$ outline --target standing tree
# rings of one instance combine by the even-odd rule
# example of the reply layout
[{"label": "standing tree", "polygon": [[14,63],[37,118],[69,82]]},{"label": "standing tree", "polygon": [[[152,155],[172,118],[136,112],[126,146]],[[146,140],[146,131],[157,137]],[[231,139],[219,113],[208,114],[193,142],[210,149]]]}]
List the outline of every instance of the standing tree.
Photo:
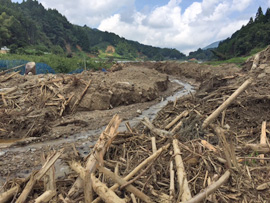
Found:
[{"label": "standing tree", "polygon": [[256,14],[255,21],[260,21],[264,15],[261,7],[259,7],[257,13]]}]

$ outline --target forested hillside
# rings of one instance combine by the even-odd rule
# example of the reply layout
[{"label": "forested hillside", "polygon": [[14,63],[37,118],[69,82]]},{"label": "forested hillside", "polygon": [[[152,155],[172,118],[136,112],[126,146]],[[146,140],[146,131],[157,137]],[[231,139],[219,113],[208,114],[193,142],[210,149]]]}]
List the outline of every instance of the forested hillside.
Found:
[{"label": "forested hillside", "polygon": [[37,0],[27,0],[20,3],[12,3],[11,0],[0,0],[0,46],[8,46],[12,52],[27,54],[41,54],[45,52],[49,52],[57,54],[71,53],[73,51],[80,49],[88,53],[97,54],[100,50],[105,51],[108,45],[112,45],[115,49],[116,53],[127,58],[142,58],[158,60],[169,59],[180,59],[186,56],[176,49],[160,48],[143,45],[137,42],[124,39],[115,34],[101,31],[84,26],[83,27],[71,24],[68,20],[55,9],[45,9]]},{"label": "forested hillside", "polygon": [[254,19],[251,17],[247,25],[243,26],[240,30],[236,32],[229,38],[221,42],[218,47],[215,51],[215,54],[222,59],[227,59],[233,57],[241,56],[245,56],[250,54],[252,50],[257,49],[263,48],[270,44],[270,8],[267,9],[265,15],[260,6]]}]

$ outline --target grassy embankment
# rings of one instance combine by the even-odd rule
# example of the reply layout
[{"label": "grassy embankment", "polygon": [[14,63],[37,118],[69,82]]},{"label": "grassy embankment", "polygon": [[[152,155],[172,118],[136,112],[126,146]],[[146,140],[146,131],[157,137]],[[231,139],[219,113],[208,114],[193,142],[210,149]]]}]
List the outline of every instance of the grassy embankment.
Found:
[{"label": "grassy embankment", "polygon": [[247,56],[239,57],[235,57],[225,60],[217,60],[209,61],[205,62],[206,64],[215,66],[223,64],[229,64],[233,63],[240,67],[241,67],[241,63],[242,65],[248,58],[265,49],[266,47],[264,48],[256,48],[252,50],[251,51],[249,55]]}]

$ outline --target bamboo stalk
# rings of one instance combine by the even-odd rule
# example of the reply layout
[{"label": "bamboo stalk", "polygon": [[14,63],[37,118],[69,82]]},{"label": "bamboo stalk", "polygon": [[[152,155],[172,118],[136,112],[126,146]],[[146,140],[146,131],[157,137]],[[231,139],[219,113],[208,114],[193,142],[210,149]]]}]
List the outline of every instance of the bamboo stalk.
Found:
[{"label": "bamboo stalk", "polygon": [[178,140],[176,139],[174,139],[173,142],[174,153],[176,166],[177,172],[178,182],[180,190],[180,194],[182,194],[181,199],[182,201],[186,201],[192,198],[190,190],[188,186],[188,182],[186,177],[186,173],[184,167],[184,166],[181,155],[180,149],[178,145]]},{"label": "bamboo stalk", "polygon": [[250,78],[244,82],[227,100],[221,105],[207,118],[205,120],[202,125],[202,128],[205,128],[218,117],[220,113],[228,107],[238,96],[250,86],[254,79]]}]

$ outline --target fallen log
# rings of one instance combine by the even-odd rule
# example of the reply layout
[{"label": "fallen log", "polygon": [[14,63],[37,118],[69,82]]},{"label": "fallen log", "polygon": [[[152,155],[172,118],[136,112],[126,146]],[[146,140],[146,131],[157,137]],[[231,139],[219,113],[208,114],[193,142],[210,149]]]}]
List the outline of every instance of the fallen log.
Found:
[{"label": "fallen log", "polygon": [[176,133],[181,127],[183,124],[183,123],[181,120],[171,131],[172,133]]},{"label": "fallen log", "polygon": [[16,71],[18,72],[15,72],[10,75],[2,80],[1,82],[4,82],[8,80],[14,76],[20,73],[20,71]]},{"label": "fallen log", "polygon": [[10,201],[10,199],[11,199],[19,192],[20,188],[20,187],[21,186],[17,185],[13,187],[7,191],[0,194],[0,203],[5,203]]},{"label": "fallen log", "polygon": [[79,104],[87,91],[91,83],[91,79],[88,84],[86,86],[79,98],[77,99],[72,108],[72,112],[75,112],[76,109]]},{"label": "fallen log", "polygon": [[[117,135],[117,131],[119,126],[121,122],[121,120],[118,115],[115,115],[111,120],[107,127],[106,128],[101,134],[93,149],[93,150],[88,156],[86,164],[85,170],[89,170],[90,174],[94,172],[96,168],[98,161],[101,165],[103,162],[103,157],[114,139]],[[83,187],[83,179],[79,176],[77,179],[70,190],[69,190],[67,199],[66,200],[70,197],[72,197],[76,194],[80,193],[80,191]],[[89,190],[87,190],[91,193],[90,191],[92,187],[88,184]],[[88,183],[91,184],[91,183],[92,182]]]},{"label": "fallen log", "polygon": [[124,200],[119,197],[103,183],[98,180],[93,174],[91,174],[91,178],[94,191],[99,195],[104,202],[109,203],[125,203],[125,200]]},{"label": "fallen log", "polygon": [[267,144],[246,144],[245,147],[246,149],[250,149],[259,153],[268,153],[270,152],[270,148],[269,147]]},{"label": "fallen log", "polygon": [[46,191],[42,194],[42,195],[35,199],[35,203],[44,203],[48,202],[57,194],[55,190],[48,190]]},{"label": "fallen log", "polygon": [[[126,182],[127,181],[131,178],[137,173],[144,167],[148,164],[150,163],[158,157],[162,152],[163,151],[168,149],[170,145],[171,144],[168,144],[162,147],[146,159],[141,163],[134,169],[125,177],[123,178]],[[119,184],[115,184],[109,189],[113,190],[117,189],[119,186]],[[96,198],[92,203],[96,203],[100,201],[100,198]]]},{"label": "fallen log", "polygon": [[177,173],[178,182],[179,186],[180,192],[181,197],[179,198],[183,201],[186,201],[192,198],[190,190],[188,186],[188,182],[186,177],[186,173],[185,171],[183,162],[180,153],[181,155],[180,149],[178,145],[178,141],[179,140],[175,139],[173,141],[174,154],[176,167]]},{"label": "fallen log", "polygon": [[217,152],[217,149],[211,144],[205,140],[201,140],[202,145],[211,151],[216,152]]},{"label": "fallen log", "polygon": [[175,193],[175,189],[174,185],[175,185],[174,181],[175,173],[173,169],[173,161],[171,161],[170,164],[170,188],[169,192],[170,200],[171,203],[175,202],[174,197]]},{"label": "fallen log", "polygon": [[[98,170],[106,176],[110,178],[116,183],[117,183],[122,186],[122,185],[126,185],[128,183],[124,179],[119,176],[115,175],[114,173],[107,169],[103,167],[99,166],[98,165]],[[149,198],[151,197],[149,197],[145,194],[133,186],[132,185],[128,185],[124,188],[127,190],[132,193],[143,201],[149,203],[154,201]]]},{"label": "fallen log", "polygon": [[[266,144],[266,138],[267,140],[266,135],[266,121],[263,121],[261,129],[261,131],[260,144]],[[259,156],[260,158],[264,158],[264,154],[260,154]],[[260,160],[261,163],[264,164],[264,160]]]},{"label": "fallen log", "polygon": [[167,136],[172,136],[172,133],[161,129],[156,128],[150,121],[146,116],[143,121],[141,121],[149,130],[163,138]]},{"label": "fallen log", "polygon": [[176,116],[176,118],[171,121],[165,128],[167,130],[168,130],[174,125],[182,118],[187,116],[189,113],[186,109],[185,111],[183,111],[180,115]]},{"label": "fallen log", "polygon": [[228,99],[213,112],[210,116],[205,119],[202,125],[202,128],[205,128],[218,117],[220,113],[228,107],[238,96],[250,86],[254,79],[250,78],[244,82]]},{"label": "fallen log", "polygon": [[185,203],[196,203],[200,202],[214,192],[223,184],[227,181],[230,176],[230,171],[226,171],[217,181],[213,183],[209,186],[202,192],[198,194],[188,201],[183,202]]},{"label": "fallen log", "polygon": [[1,72],[0,71],[0,75],[3,75],[12,70],[12,71],[22,67],[26,65],[27,64],[24,64],[17,66],[6,70]]},{"label": "fallen log", "polygon": [[25,202],[29,194],[37,181],[39,181],[47,172],[55,162],[61,155],[62,154],[64,149],[63,149],[58,152],[53,154],[53,155],[48,158],[46,162],[42,167],[36,174],[32,174],[32,175],[26,186],[17,200],[16,203],[21,203]]}]

